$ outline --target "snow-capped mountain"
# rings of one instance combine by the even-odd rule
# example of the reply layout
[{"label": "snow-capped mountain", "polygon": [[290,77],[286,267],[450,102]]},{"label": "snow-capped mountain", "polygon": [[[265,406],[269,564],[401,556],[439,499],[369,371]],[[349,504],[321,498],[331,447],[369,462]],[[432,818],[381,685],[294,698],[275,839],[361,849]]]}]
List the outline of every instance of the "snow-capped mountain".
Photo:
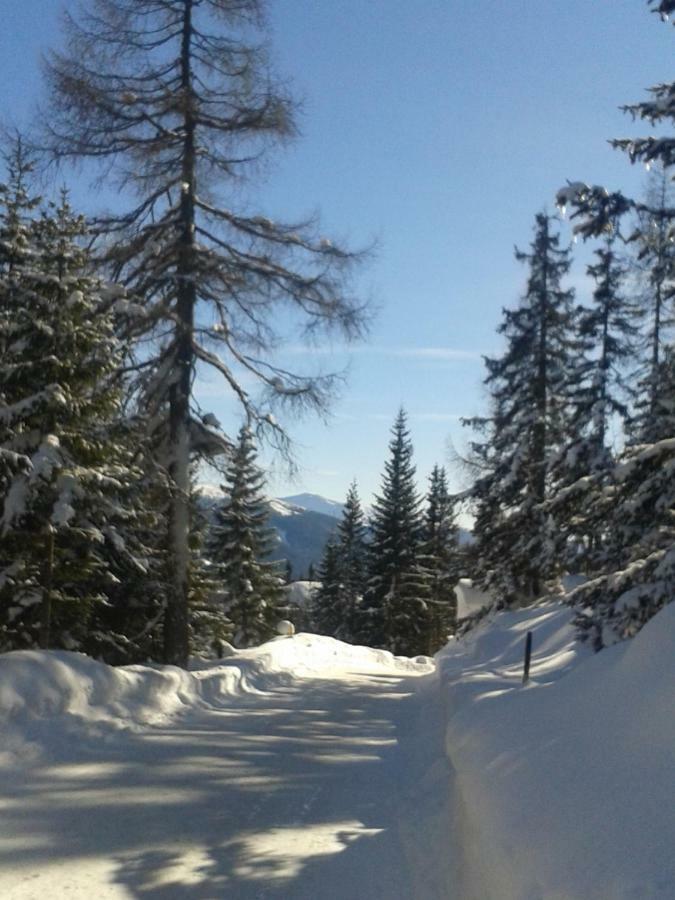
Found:
[{"label": "snow-capped mountain", "polygon": [[[270,525],[275,529],[278,537],[278,544],[271,556],[272,560],[288,560],[291,564],[293,578],[303,578],[307,576],[310,564],[316,569],[322,557],[324,546],[334,531],[341,512],[329,514],[290,502],[291,498],[269,498]],[[198,489],[199,503],[207,518],[211,519],[214,509],[223,502],[224,496],[219,485],[201,484]],[[314,495],[304,494],[300,497],[312,497],[327,504],[333,502]]]},{"label": "snow-capped mountain", "polygon": [[303,578],[307,576],[310,564],[316,569],[321,560],[325,544],[334,532],[337,525],[337,517],[292,505],[280,500],[271,500],[270,505],[270,523],[275,529],[279,537],[279,543],[271,558],[290,560],[293,578]]},{"label": "snow-capped mountain", "polygon": [[[317,570],[326,543],[333,533],[342,514],[342,504],[315,494],[302,493],[288,497],[269,499],[270,524],[277,532],[278,544],[270,558],[290,561],[294,578],[306,578],[310,564]],[[209,519],[214,508],[223,502],[223,494],[219,485],[201,484],[199,488],[200,505]],[[459,540],[462,547],[472,541],[471,533],[460,527]]]},{"label": "snow-capped mountain", "polygon": [[283,503],[287,503],[305,510],[325,514],[339,519],[341,517],[344,505],[340,502],[328,499],[316,494],[308,493],[301,493],[299,494],[280,498]]}]

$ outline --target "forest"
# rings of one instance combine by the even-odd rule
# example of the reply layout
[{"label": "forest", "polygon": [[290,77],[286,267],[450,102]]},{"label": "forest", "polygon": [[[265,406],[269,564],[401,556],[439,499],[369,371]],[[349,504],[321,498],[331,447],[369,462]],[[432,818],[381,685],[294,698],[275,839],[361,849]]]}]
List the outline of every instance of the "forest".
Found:
[{"label": "forest", "polygon": [[[76,649],[113,664],[153,660],[185,666],[191,654],[210,654],[223,640],[245,648],[269,638],[283,613],[282,570],[267,561],[271,539],[265,513],[264,474],[255,461],[259,442],[290,450],[284,414],[296,409],[323,412],[336,388],[335,376],[293,372],[273,362],[279,310],[290,316],[301,339],[336,333],[347,341],[365,337],[372,312],[353,286],[367,253],[323,236],[318,221],[282,222],[231,205],[227,189],[239,179],[255,179],[262,161],[295,133],[295,100],[269,66],[260,1],[97,0],[68,17],[63,46],[50,52],[44,65],[49,114],[33,131],[6,137],[0,201],[0,649]],[[405,412],[398,413],[372,518],[366,523],[354,482],[335,541],[326,546],[312,609],[313,626],[321,633],[411,656],[437,651],[456,627],[455,583],[467,575],[487,593],[492,608],[519,608],[562,593],[565,576],[578,578],[565,601],[574,608],[579,636],[597,649],[632,636],[672,598],[675,559],[673,507],[675,428],[673,137],[661,136],[613,141],[629,160],[652,169],[647,192],[637,199],[578,181],[552,187],[560,214],[536,213],[531,243],[515,253],[524,266],[525,288],[497,325],[504,352],[485,359],[486,412],[468,420],[469,451],[461,462],[473,482],[461,495],[450,493],[444,468],[433,469],[425,504],[419,494]],[[58,180],[71,164],[83,165],[119,193],[119,209],[84,219]],[[195,378],[210,367],[241,406],[241,431],[230,435],[194,397]],[[652,127],[669,123],[675,113],[675,86],[663,82],[625,112]],[[195,499],[200,466],[215,465],[223,477],[223,502],[213,525],[205,522]],[[591,302],[579,303],[567,281],[574,237],[593,249]],[[474,518],[472,546],[459,552],[456,519],[458,504],[468,505]],[[652,0],[648,6],[666,20],[674,4]]]}]

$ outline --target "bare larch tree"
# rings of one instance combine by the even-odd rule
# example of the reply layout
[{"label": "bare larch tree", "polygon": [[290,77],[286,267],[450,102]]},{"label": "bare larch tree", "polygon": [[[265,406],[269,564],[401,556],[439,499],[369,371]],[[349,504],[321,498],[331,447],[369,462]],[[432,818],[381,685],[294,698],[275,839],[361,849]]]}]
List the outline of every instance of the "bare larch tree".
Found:
[{"label": "bare larch tree", "polygon": [[[92,160],[104,164],[104,176],[135,197],[133,207],[123,213],[97,218],[102,260],[128,293],[128,333],[137,348],[132,363],[138,397],[166,461],[172,484],[167,543],[172,564],[171,585],[164,621],[165,661],[183,666],[188,658],[189,467],[196,453],[227,451],[228,440],[197,406],[192,391],[199,366],[214,367],[239,400],[249,424],[283,446],[287,437],[271,411],[276,402],[322,410],[334,386],[334,376],[306,376],[276,366],[271,351],[280,339],[279,321],[290,321],[306,335],[332,329],[348,340],[362,335],[367,317],[364,307],[350,293],[350,275],[359,256],[318,235],[314,220],[288,225],[230,209],[234,187],[257,172],[270,149],[295,134],[294,103],[272,75],[264,40],[265,11],[263,0],[89,0],[65,17],[65,50],[51,53],[45,62],[49,93],[45,146],[55,161]],[[259,396],[246,390],[252,375],[262,389]]]}]

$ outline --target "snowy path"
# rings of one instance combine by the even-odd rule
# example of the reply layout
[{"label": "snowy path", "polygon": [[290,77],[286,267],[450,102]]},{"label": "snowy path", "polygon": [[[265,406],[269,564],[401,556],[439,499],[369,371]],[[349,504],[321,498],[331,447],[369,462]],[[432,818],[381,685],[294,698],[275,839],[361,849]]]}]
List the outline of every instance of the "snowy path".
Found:
[{"label": "snowy path", "polygon": [[282,678],[263,691],[244,694],[229,706],[201,704],[164,726],[124,732],[77,725],[51,743],[49,765],[15,771],[0,793],[0,896],[9,900],[50,897],[135,898],[175,900],[453,900],[448,805],[450,779],[442,751],[438,685],[434,675],[404,671],[379,661],[365,667],[355,661],[317,677]]}]

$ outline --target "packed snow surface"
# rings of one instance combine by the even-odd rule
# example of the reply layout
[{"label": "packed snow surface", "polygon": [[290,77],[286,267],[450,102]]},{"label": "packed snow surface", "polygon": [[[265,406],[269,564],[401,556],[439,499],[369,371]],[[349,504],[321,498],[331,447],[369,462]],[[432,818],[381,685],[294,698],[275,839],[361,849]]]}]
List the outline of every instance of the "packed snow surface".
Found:
[{"label": "packed snow surface", "polygon": [[447,820],[448,766],[443,753],[439,695],[430,659],[410,660],[316,636],[302,635],[277,639],[255,650],[234,651],[222,661],[198,663],[189,673],[172,667],[108,667],[78,654],[62,652],[13,652],[0,657],[0,898],[160,898],[164,900],[262,899],[359,900],[450,897],[451,875],[445,847],[450,829]]},{"label": "packed snow surface", "polygon": [[[454,770],[454,803],[463,818],[457,832],[467,880],[460,896],[480,900],[674,900],[675,889],[675,603],[665,608],[632,640],[594,654],[574,641],[569,608],[553,602],[533,608],[495,615],[464,638],[450,643],[437,657],[448,724],[445,746]],[[524,643],[528,630],[534,635],[530,682],[522,684]]]},{"label": "packed snow surface", "polygon": [[[275,640],[254,650],[229,650],[224,661],[196,663],[190,673],[171,667],[108,667],[71,652],[14,652],[0,657],[0,897],[15,900],[34,898],[149,898],[155,900],[672,900],[675,892],[675,604],[665,608],[633,640],[595,654],[575,641],[568,607],[554,602],[491,616],[467,636],[450,642],[433,664],[305,634]],[[534,635],[531,679],[522,685],[522,651],[528,630]]]}]

